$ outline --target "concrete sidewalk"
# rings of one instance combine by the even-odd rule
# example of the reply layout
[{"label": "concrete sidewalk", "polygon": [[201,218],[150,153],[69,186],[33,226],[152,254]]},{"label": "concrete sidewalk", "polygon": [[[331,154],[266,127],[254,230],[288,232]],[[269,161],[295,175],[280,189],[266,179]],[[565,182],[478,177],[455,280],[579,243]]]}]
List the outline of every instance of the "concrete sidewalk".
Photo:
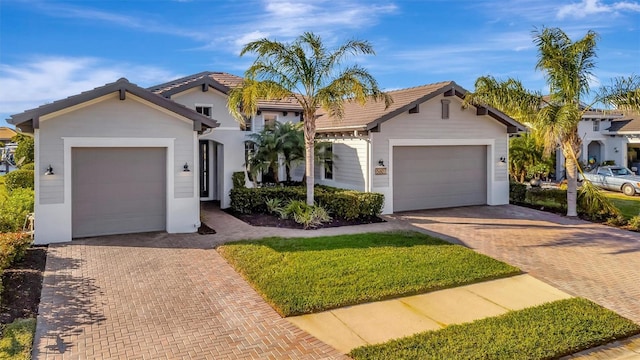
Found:
[{"label": "concrete sidewalk", "polygon": [[418,295],[336,309],[319,313],[287,318],[292,323],[343,353],[347,353],[354,348],[371,344],[375,344],[425,331],[441,329],[448,325],[470,322],[478,319],[500,315],[511,310],[517,310],[571,297],[570,295],[554,288],[528,275],[519,275],[513,277],[495,280]]}]

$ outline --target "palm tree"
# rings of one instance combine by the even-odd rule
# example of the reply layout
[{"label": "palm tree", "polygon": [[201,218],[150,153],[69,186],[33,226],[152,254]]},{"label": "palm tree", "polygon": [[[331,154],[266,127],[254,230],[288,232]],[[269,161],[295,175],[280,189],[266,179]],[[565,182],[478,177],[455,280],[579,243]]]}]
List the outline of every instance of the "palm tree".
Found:
[{"label": "palm tree", "polygon": [[323,108],[333,117],[339,119],[343,117],[343,106],[346,101],[356,101],[362,105],[369,99],[385,101],[386,106],[390,106],[391,98],[379,89],[377,82],[367,70],[357,65],[343,65],[350,55],[367,54],[375,54],[372,47],[367,41],[350,40],[333,50],[328,50],[318,35],[306,32],[291,43],[283,43],[264,38],[247,44],[242,50],[240,56],[250,53],[256,53],[257,57],[251,66],[245,73],[243,84],[230,92],[228,102],[230,113],[242,124],[246,116],[257,114],[259,100],[275,100],[289,98],[294,99],[302,107],[305,151],[305,167],[307,191],[307,203],[312,206],[314,193],[314,148],[317,112],[319,108]]},{"label": "palm tree", "polygon": [[[541,138],[544,145],[545,155],[549,155],[559,147],[565,157],[565,162],[567,181],[567,216],[577,216],[577,175],[581,141],[578,131],[578,124],[585,112],[598,103],[615,104],[620,103],[637,105],[639,96],[637,78],[631,77],[625,88],[616,83],[594,95],[590,90],[590,81],[593,77],[592,71],[595,65],[597,33],[590,31],[581,39],[574,42],[560,28],[545,28],[533,32],[534,42],[538,49],[538,58],[536,69],[544,72],[549,89],[549,98],[544,98],[538,93],[525,89],[519,81],[514,79],[500,81],[490,76],[481,77],[477,79],[474,93],[465,98],[466,103],[489,105],[495,107],[518,120],[531,126],[533,131]],[[591,97],[593,101],[586,106],[582,101]]]}]

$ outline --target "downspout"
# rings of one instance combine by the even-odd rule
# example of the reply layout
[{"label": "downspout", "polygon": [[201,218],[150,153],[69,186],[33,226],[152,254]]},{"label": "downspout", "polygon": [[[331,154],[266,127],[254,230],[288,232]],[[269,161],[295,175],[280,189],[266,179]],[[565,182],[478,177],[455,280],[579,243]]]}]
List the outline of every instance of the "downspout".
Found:
[{"label": "downspout", "polygon": [[368,170],[366,172],[365,183],[365,192],[370,192],[372,191],[371,180],[371,175],[373,170],[371,166],[372,162],[371,160],[372,158],[372,146],[371,135],[372,134],[368,133],[366,138],[365,139],[367,146],[366,145],[367,153],[367,160],[366,167],[364,167]]}]

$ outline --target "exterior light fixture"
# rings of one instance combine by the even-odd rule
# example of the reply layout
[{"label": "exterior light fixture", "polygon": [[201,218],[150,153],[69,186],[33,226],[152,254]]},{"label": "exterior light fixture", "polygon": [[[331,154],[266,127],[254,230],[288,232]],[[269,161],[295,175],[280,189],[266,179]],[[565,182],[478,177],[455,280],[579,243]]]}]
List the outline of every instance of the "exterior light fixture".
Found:
[{"label": "exterior light fixture", "polygon": [[378,162],[378,165],[382,167],[386,166],[384,164],[384,162],[381,158]]},{"label": "exterior light fixture", "polygon": [[46,169],[46,171],[44,175],[54,175],[54,173],[53,169],[51,165],[49,165]]},{"label": "exterior light fixture", "polygon": [[500,157],[500,163],[506,163],[506,159],[503,155],[503,157]]},{"label": "exterior light fixture", "polygon": [[188,163],[185,162],[184,166],[183,167],[183,172],[190,172],[189,166]]},{"label": "exterior light fixture", "polygon": [[617,147],[614,147],[614,152],[616,153],[620,152],[619,151]]}]

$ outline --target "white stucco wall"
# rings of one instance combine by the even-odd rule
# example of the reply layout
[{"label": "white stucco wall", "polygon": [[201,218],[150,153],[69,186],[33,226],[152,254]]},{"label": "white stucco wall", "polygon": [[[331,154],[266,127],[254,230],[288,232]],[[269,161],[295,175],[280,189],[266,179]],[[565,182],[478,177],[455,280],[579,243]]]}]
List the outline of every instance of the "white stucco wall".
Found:
[{"label": "white stucco wall", "polygon": [[[171,100],[193,109],[197,106],[212,106],[211,117],[219,122],[220,126],[209,133],[201,136],[200,140],[212,140],[212,147],[216,147],[218,151],[217,156],[213,157],[214,161],[211,166],[221,173],[211,180],[211,185],[218,191],[207,199],[219,199],[221,208],[227,208],[231,205],[229,193],[232,188],[232,173],[239,171],[244,171],[244,155],[245,147],[244,142],[249,139],[248,135],[253,132],[258,132],[264,128],[264,115],[269,114],[276,115],[279,122],[299,122],[299,117],[294,112],[288,111],[285,116],[283,111],[265,111],[251,119],[251,132],[241,130],[239,124],[230,114],[227,107],[227,96],[213,88],[203,92],[199,86],[171,96]],[[304,173],[304,165],[300,174],[300,166],[292,171],[293,180],[301,180]],[[281,179],[284,179],[285,170],[281,167],[279,175]]]},{"label": "white stucco wall", "polygon": [[[193,131],[193,122],[130,94],[122,102],[115,93],[40,118],[40,128],[35,130],[36,142],[36,207],[35,242],[40,243],[62,242],[71,240],[71,152],[74,147],[164,147],[167,152],[167,231],[172,233],[196,231],[199,224],[199,200],[197,194],[197,180],[195,176],[198,172],[197,149],[197,133]],[[50,165],[54,168],[55,175],[44,176],[45,169]],[[187,173],[181,171],[186,162],[193,171]]]}]

